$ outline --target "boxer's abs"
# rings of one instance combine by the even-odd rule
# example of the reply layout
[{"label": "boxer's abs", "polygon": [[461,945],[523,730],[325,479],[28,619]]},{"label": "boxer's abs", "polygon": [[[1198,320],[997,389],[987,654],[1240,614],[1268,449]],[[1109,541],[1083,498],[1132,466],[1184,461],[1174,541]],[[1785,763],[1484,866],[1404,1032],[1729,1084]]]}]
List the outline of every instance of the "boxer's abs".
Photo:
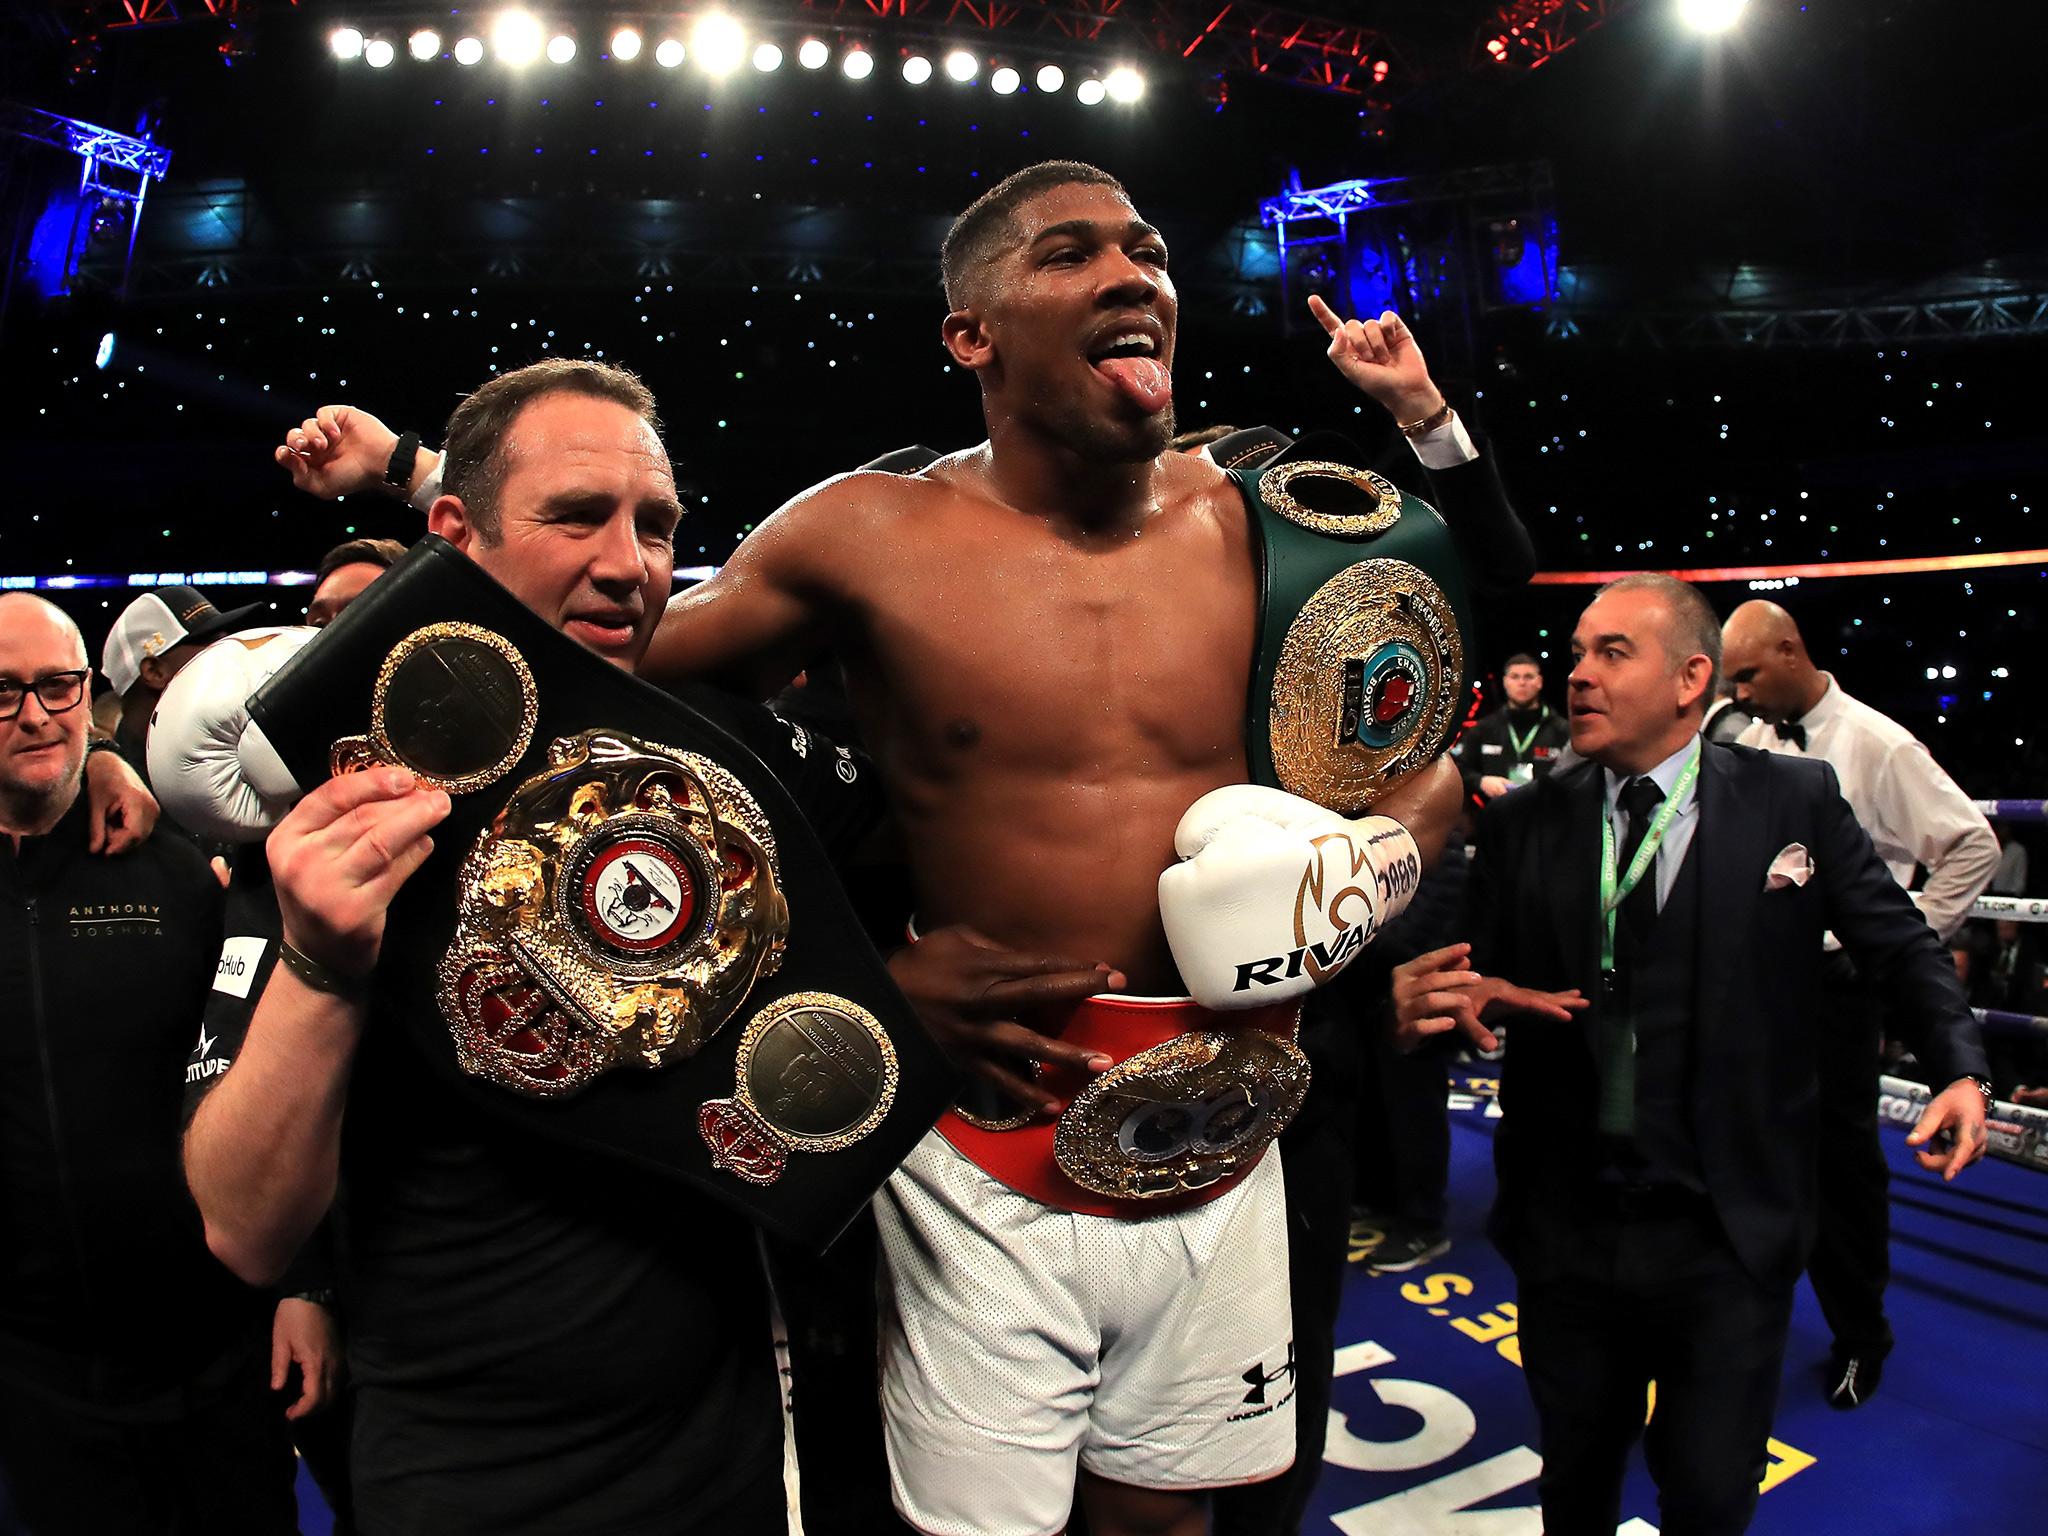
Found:
[{"label": "boxer's abs", "polygon": [[1123,540],[1066,538],[1010,512],[957,505],[921,527],[929,553],[912,568],[862,585],[863,635],[846,659],[857,712],[907,837],[923,923],[969,923],[1003,944],[1114,964],[1139,992],[1178,988],[1157,915],[1157,876],[1173,859],[1173,832],[1184,810],[1210,788],[1245,781],[1244,721],[1254,628],[1254,585],[1240,502],[1214,508],[1207,490],[1176,503]]},{"label": "boxer's abs", "polygon": [[1133,775],[1113,781],[1035,781],[1016,774],[993,775],[937,793],[903,814],[922,927],[964,923],[1011,948],[1109,963],[1127,974],[1131,992],[1166,996],[1182,991],[1161,927],[1157,894],[1158,875],[1174,858],[1173,831],[1186,807],[1207,790],[1242,778],[1241,764],[1200,773]]}]

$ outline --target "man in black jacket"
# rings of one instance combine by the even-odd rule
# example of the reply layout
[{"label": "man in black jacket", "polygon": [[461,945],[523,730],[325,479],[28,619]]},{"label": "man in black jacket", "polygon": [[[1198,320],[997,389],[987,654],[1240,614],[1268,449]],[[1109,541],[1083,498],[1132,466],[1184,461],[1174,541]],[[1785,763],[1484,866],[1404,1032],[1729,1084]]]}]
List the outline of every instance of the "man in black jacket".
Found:
[{"label": "man in black jacket", "polygon": [[56,608],[28,594],[0,595],[0,831],[0,984],[9,1000],[0,1046],[0,1336],[0,1470],[26,1523],[41,1536],[57,1533],[294,1532],[293,1460],[282,1414],[268,1397],[269,1299],[237,1282],[209,1253],[178,1164],[182,1061],[196,1032],[219,944],[222,892],[199,854],[184,840],[158,836],[117,859],[88,856],[89,810],[81,790],[89,672],[79,630]]},{"label": "man in black jacket", "polygon": [[1564,716],[1551,710],[1542,698],[1543,676],[1537,659],[1527,653],[1510,656],[1502,668],[1503,706],[1480,717],[1450,749],[1459,766],[1469,796],[1482,802],[1498,798],[1514,786],[1547,774],[1570,739]]},{"label": "man in black jacket", "polygon": [[[233,1058],[192,1118],[186,1164],[215,1251],[252,1279],[279,1274],[345,1182],[338,1235],[353,1401],[352,1482],[360,1527],[390,1533],[605,1531],[610,1536],[775,1532],[786,1523],[782,1405],[769,1325],[769,1298],[753,1232],[739,1216],[624,1161],[597,1166],[449,1091],[390,1017],[372,1018],[361,982],[382,950],[384,906],[418,862],[450,801],[391,768],[334,779],[312,791],[266,845],[282,916],[279,936],[247,935],[252,967],[274,962]],[[597,655],[630,671],[660,614],[670,584],[678,503],[647,390],[629,373],[603,365],[552,360],[494,378],[460,406],[448,433],[458,465],[432,524],[537,614]],[[782,780],[830,849],[856,842],[881,811],[878,792],[853,759],[758,707],[731,701],[716,718]]]},{"label": "man in black jacket", "polygon": [[[1718,660],[1718,620],[1695,588],[1648,574],[1605,587],[1578,622],[1569,709],[1574,748],[1588,761],[1491,805],[1468,899],[1469,970],[1454,945],[1396,973],[1397,1017],[1410,1035],[1456,1028],[1490,1040],[1483,1019],[1533,1001],[1501,977],[1548,991],[1549,1018],[1518,1012],[1503,1071],[1493,1238],[1518,1275],[1522,1359],[1541,1424],[1543,1518],[1550,1536],[1615,1530],[1627,1452],[1642,1428],[1646,1387],[1658,1385],[1646,1446],[1668,1536],[1742,1532],[1752,1516],[1778,1387],[1794,1284],[1813,1241],[1818,1065],[1823,1052],[1850,1048],[1822,1031],[1820,933],[1830,929],[1891,997],[1939,1091],[1909,1139],[1924,1166],[1952,1177],[1984,1151],[1985,1060],[1952,963],[1876,855],[1825,764],[1702,743],[1698,726]],[[1576,992],[1593,1002],[1568,1023],[1557,1016]]]}]

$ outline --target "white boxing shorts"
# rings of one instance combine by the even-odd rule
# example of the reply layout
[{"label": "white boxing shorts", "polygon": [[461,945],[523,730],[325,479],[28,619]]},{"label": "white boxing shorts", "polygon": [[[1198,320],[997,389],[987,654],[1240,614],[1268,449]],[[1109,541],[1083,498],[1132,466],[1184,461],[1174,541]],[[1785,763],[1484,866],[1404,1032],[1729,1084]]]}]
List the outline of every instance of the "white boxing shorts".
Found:
[{"label": "white boxing shorts", "polygon": [[1223,1196],[1188,1209],[1139,1217],[1080,1214],[1031,1200],[1005,1186],[934,1131],[926,1136],[874,1200],[885,1260],[882,1393],[894,1498],[899,1513],[926,1536],[1053,1536],[1069,1520],[1078,1467],[1110,1481],[1153,1490],[1201,1490],[1265,1480],[1293,1464],[1296,1437],[1285,1201],[1277,1146]]}]

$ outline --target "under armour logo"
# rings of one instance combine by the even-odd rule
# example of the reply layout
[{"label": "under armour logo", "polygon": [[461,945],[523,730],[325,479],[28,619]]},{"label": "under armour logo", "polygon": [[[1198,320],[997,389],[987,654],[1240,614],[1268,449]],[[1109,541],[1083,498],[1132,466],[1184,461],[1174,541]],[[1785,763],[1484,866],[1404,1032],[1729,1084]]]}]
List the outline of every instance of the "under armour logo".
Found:
[{"label": "under armour logo", "polygon": [[1266,1372],[1261,1360],[1241,1374],[1249,1389],[1242,1400],[1247,1405],[1265,1404],[1267,1389],[1284,1378],[1291,1384],[1296,1371],[1294,1342],[1290,1339],[1284,1363],[1270,1373]]}]

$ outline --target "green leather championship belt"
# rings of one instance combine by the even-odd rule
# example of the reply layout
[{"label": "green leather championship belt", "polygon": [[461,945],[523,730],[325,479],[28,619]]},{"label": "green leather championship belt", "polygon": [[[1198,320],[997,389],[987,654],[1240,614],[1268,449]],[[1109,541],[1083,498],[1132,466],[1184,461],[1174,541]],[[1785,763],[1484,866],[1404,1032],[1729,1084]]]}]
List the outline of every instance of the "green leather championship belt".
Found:
[{"label": "green leather championship belt", "polygon": [[708,689],[658,690],[573,644],[442,539],[426,537],[257,692],[249,709],[300,784],[391,763],[450,793],[452,807],[429,858],[393,900],[372,992],[370,1030],[400,1028],[454,1093],[537,1137],[674,1176],[798,1242],[820,1246],[838,1232],[932,1125],[957,1085],[863,932],[820,842],[782,782],[733,731],[786,727]]},{"label": "green leather championship belt", "polygon": [[1379,475],[1325,459],[1283,460],[1260,469],[1230,468],[1247,501],[1257,558],[1258,627],[1247,713],[1246,745],[1252,781],[1284,789],[1349,817],[1366,811],[1389,783],[1430,762],[1446,748],[1460,723],[1468,688],[1467,641],[1472,622],[1462,564],[1440,513]]}]

